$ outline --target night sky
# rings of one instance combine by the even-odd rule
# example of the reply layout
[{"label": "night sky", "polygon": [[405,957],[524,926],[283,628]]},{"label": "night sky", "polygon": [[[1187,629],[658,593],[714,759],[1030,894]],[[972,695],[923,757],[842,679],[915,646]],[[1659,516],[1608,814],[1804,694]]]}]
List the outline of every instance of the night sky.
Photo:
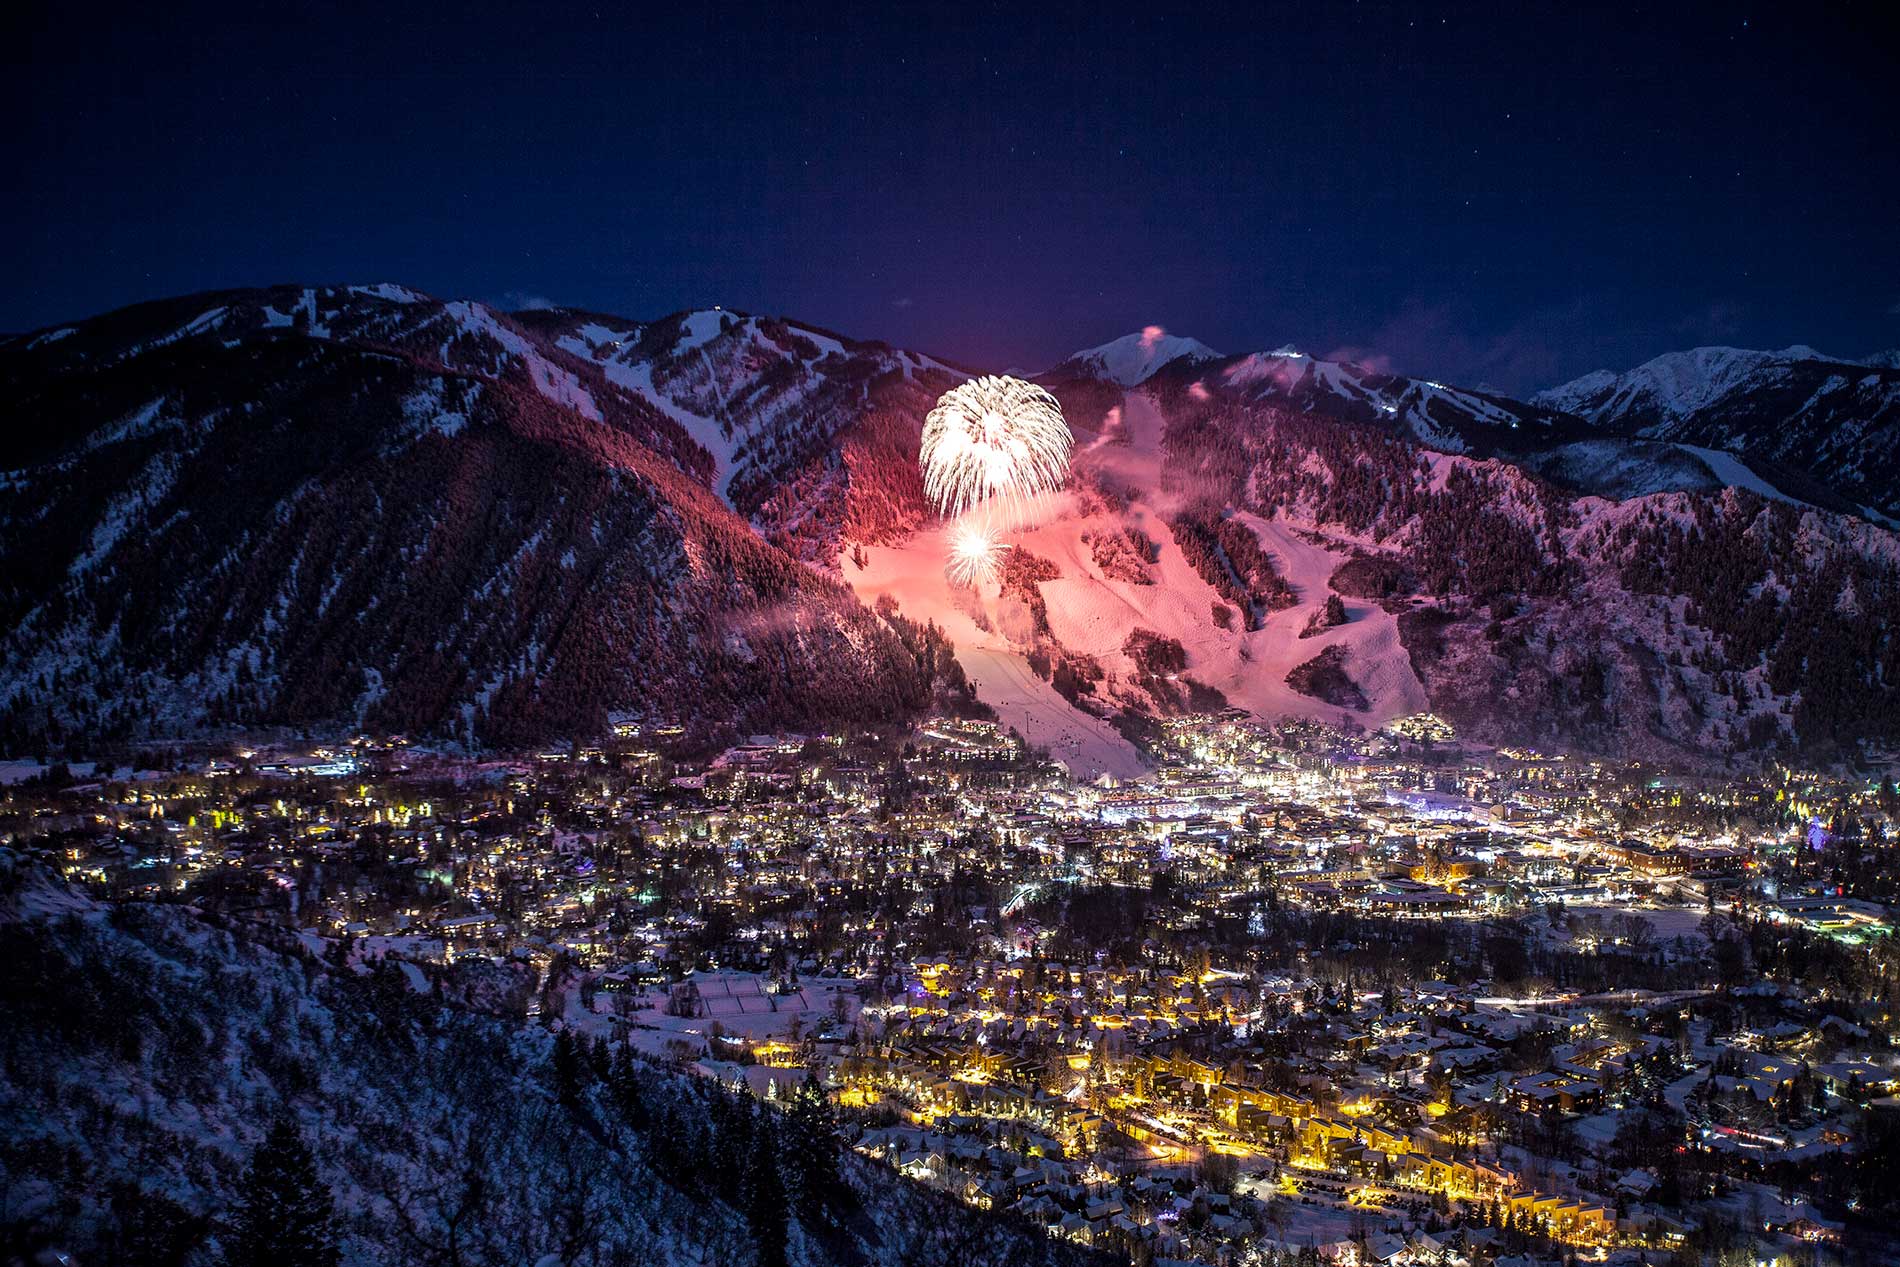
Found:
[{"label": "night sky", "polygon": [[5,37],[14,189],[1,204],[0,330],[24,330],[157,296],[230,285],[389,280],[518,307],[557,302],[641,318],[713,303],[787,315],[990,367],[1035,367],[1152,322],[1233,352],[1295,344],[1515,393],[1699,343],[1776,347],[1799,341],[1850,357],[1900,343],[1900,58],[1884,5],[1521,6],[1445,15],[1397,5],[1036,7],[935,4],[882,16],[677,2],[592,8],[443,6],[440,19],[271,5],[246,15],[163,5],[115,16],[111,6],[44,5]]}]

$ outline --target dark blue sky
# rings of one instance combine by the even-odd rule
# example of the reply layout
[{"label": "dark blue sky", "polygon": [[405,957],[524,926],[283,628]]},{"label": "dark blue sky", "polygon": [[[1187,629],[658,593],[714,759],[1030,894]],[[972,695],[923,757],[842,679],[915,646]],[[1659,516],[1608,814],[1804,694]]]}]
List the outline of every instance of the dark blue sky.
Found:
[{"label": "dark blue sky", "polygon": [[711,303],[788,315],[986,365],[1037,365],[1151,322],[1233,352],[1282,344],[1384,357],[1399,369],[1519,391],[1697,343],[1808,344],[1849,356],[1900,343],[1900,171],[1894,140],[1900,64],[1885,5],[1514,5],[1444,14],[1389,4],[1293,7],[924,5],[878,16],[728,3],[441,7],[436,19],[287,5],[224,13],[182,6],[47,6],[7,36],[14,194],[1,202],[0,329],[25,329],[183,290],[273,282],[389,280],[516,305],[548,300],[641,317]]}]

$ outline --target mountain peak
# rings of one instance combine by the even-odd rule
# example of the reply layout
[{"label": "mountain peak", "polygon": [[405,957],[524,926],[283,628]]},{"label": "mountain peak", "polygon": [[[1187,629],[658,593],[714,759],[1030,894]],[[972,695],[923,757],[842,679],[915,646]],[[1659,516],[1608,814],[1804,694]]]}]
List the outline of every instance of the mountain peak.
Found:
[{"label": "mountain peak", "polygon": [[1719,346],[1708,346],[1661,354],[1625,372],[1598,370],[1536,394],[1532,402],[1588,416],[1601,409],[1600,398],[1607,390],[1626,404],[1638,402],[1667,416],[1684,417],[1768,373],[1779,373],[1802,363],[1883,368],[1891,364],[1879,354],[1861,360],[1825,354],[1808,345],[1798,344],[1775,350],[1756,350]]},{"label": "mountain peak", "polygon": [[1217,359],[1222,355],[1194,338],[1168,334],[1164,327],[1150,324],[1140,331],[1128,334],[1104,344],[1075,353],[1055,369],[1069,370],[1112,381],[1124,387],[1134,387],[1145,381],[1167,364],[1184,358],[1197,362]]},{"label": "mountain peak", "polygon": [[1622,374],[1602,369],[1534,395],[1533,402],[1591,417],[1591,402],[1607,393],[1630,400],[1639,399],[1660,414],[1678,417],[1695,412],[1768,367],[1793,361],[1824,359],[1810,348],[1797,346],[1779,351],[1762,351],[1711,345],[1659,355]]}]

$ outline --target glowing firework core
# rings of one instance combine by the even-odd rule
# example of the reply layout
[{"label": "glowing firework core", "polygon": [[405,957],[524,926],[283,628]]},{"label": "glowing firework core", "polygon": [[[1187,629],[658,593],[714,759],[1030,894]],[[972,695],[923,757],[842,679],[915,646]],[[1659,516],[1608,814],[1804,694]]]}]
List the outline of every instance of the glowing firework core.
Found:
[{"label": "glowing firework core", "polygon": [[996,500],[1019,507],[1024,500],[1059,487],[1067,474],[1072,437],[1054,397],[1036,385],[1008,376],[981,376],[945,393],[926,417],[922,435],[921,455],[926,495],[946,518]]},{"label": "glowing firework core", "polygon": [[966,521],[956,527],[951,535],[948,573],[952,583],[974,587],[994,580],[1000,569],[1003,551],[1010,548],[999,541],[993,530],[984,522]]}]

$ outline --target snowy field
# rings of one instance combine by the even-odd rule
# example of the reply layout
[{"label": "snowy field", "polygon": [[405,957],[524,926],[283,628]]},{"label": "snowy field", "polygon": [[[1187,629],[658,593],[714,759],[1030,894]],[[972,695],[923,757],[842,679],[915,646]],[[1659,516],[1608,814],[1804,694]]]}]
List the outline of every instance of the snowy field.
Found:
[{"label": "snowy field", "polygon": [[[653,985],[637,996],[639,1007],[628,1014],[630,1042],[649,1056],[666,1057],[669,1044],[682,1039],[701,1051],[715,1024],[724,1033],[754,1041],[788,1037],[794,1029],[806,1036],[832,1022],[841,997],[848,1025],[860,1008],[855,978],[807,978],[795,993],[771,993],[767,978],[757,974],[730,971],[696,972],[688,979],[699,991],[703,1015],[692,1017],[672,1016],[665,1011],[673,986]],[[580,1006],[577,990],[569,993],[562,1014],[565,1024],[581,1032],[604,1037],[611,1032],[618,996],[604,990],[595,994],[592,1012]]]},{"label": "snowy field", "polygon": [[[26,760],[0,760],[0,785],[9,786],[43,776],[51,767],[47,764]],[[91,776],[95,768],[92,762],[78,762],[69,764],[69,771],[74,778],[82,780]]]},{"label": "snowy field", "polygon": [[1599,916],[1607,920],[1622,915],[1638,915],[1649,923],[1658,942],[1679,938],[1704,939],[1699,927],[1708,914],[1701,906],[1671,908],[1632,908],[1575,905],[1565,908],[1570,914]]},{"label": "snowy field", "polygon": [[1785,494],[1764,480],[1734,455],[1718,450],[1683,444],[1678,447],[1690,452],[1707,464],[1716,477],[1725,484],[1749,490],[1763,497],[1800,507],[1807,507],[1806,503]]}]

